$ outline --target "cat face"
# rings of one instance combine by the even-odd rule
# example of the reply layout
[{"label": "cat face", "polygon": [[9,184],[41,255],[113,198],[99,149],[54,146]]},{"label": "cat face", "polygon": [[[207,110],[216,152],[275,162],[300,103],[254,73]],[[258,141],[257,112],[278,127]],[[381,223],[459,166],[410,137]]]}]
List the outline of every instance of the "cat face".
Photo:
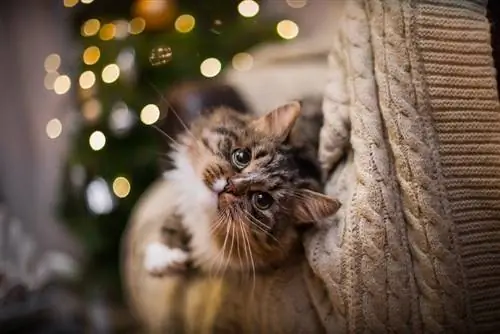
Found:
[{"label": "cat face", "polygon": [[[197,120],[187,132],[180,137],[180,143],[175,158],[177,169],[190,168],[191,175],[196,181],[184,179],[184,187],[198,188],[182,200],[193,203],[192,214],[201,207],[207,217],[208,232],[219,253],[230,266],[243,268],[267,266],[283,259],[298,240],[297,225],[309,224],[331,215],[337,211],[340,205],[337,201],[314,191],[318,186],[318,182],[312,177],[314,164],[308,164],[299,158],[293,147],[287,145],[286,140],[300,112],[300,105],[296,102],[277,109],[260,118],[251,118],[223,108],[216,110],[208,116]],[[207,233],[207,227],[191,226],[191,234]],[[198,219],[201,225],[203,219]],[[183,214],[190,215],[190,211]]]}]

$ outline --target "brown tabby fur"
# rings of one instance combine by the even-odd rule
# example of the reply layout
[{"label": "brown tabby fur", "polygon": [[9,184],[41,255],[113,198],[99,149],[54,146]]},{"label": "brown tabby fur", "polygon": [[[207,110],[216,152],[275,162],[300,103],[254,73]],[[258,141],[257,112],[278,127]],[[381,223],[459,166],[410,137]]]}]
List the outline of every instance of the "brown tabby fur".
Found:
[{"label": "brown tabby fur", "polygon": [[[311,156],[297,150],[290,143],[290,133],[300,112],[299,103],[291,103],[257,119],[250,118],[222,108],[205,118],[200,118],[180,139],[173,157],[177,170],[182,170],[188,162],[207,188],[211,188],[220,177],[233,180],[236,197],[223,192],[218,195],[217,212],[207,211],[209,229],[198,228],[203,224],[192,211],[198,209],[183,205],[196,195],[187,192],[184,199],[178,184],[185,188],[190,185],[185,180],[187,172],[167,172],[164,200],[181,201],[181,205],[163,221],[162,241],[171,247],[188,247],[192,255],[192,266],[180,274],[168,273],[158,280],[163,283],[166,299],[156,296],[166,306],[158,317],[145,316],[144,301],[136,290],[142,289],[139,276],[148,281],[153,279],[129,261],[136,263],[144,246],[137,244],[137,232],[129,231],[127,263],[127,274],[132,304],[152,330],[173,333],[324,333],[309,296],[307,282],[312,276],[300,241],[301,229],[334,213],[340,207],[338,202],[316,192],[320,189],[314,161],[309,160]],[[252,154],[251,162],[240,170],[231,165],[231,152],[240,147],[249,148]],[[256,209],[251,196],[255,190],[270,193],[275,201],[269,209],[263,210]],[[193,188],[199,187],[199,183],[192,183]],[[213,198],[208,195],[201,200]]]}]

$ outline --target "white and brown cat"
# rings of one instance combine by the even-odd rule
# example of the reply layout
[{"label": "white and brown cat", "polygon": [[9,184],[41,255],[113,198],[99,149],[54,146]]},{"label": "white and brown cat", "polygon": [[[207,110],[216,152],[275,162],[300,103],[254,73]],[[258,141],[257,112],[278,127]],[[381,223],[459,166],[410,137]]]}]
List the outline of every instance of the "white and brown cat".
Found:
[{"label": "white and brown cat", "polygon": [[147,271],[161,280],[178,280],[165,303],[177,303],[162,326],[166,332],[193,333],[316,333],[324,331],[316,314],[308,292],[305,275],[310,273],[301,243],[301,234],[304,229],[313,228],[315,223],[335,213],[340,206],[339,202],[320,193],[320,180],[316,162],[290,142],[290,133],[300,113],[300,103],[294,102],[256,118],[240,114],[225,108],[218,108],[209,115],[200,117],[179,137],[171,155],[174,165],[173,169],[164,174],[170,193],[168,206],[175,208],[175,213],[162,225],[162,239],[148,244],[145,249],[144,264]]}]

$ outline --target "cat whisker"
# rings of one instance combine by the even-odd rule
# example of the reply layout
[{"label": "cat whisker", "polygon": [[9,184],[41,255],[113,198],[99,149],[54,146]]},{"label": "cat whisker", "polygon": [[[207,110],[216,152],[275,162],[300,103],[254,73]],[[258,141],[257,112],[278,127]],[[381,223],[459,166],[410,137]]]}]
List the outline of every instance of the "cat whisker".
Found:
[{"label": "cat whisker", "polygon": [[280,244],[279,240],[267,231],[261,226],[266,226],[261,222],[249,212],[245,210],[244,209],[244,213],[249,220],[251,224],[257,228],[262,232],[271,238],[279,245],[281,245]]},{"label": "cat whisker", "polygon": [[240,226],[243,232],[242,235],[244,239],[245,243],[245,249],[248,249],[248,252],[250,260],[252,267],[252,273],[253,283],[252,296],[255,290],[256,280],[255,260],[254,262],[254,260],[250,243],[248,234],[247,233],[244,229],[242,225],[243,224],[240,220]]},{"label": "cat whisker", "polygon": [[173,106],[155,86],[150,82],[149,81],[150,86],[154,89],[159,96],[161,100],[167,104],[168,108],[172,111],[174,115],[185,130],[188,133],[196,140],[196,138],[187,125],[175,110]]}]

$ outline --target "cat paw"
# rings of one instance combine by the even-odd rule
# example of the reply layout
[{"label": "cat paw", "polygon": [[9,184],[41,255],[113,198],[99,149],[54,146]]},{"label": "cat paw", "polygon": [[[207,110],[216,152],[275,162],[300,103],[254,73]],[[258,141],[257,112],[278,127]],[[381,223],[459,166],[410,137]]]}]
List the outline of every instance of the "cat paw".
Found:
[{"label": "cat paw", "polygon": [[169,273],[175,273],[184,270],[189,259],[189,254],[181,249],[179,248],[171,248],[161,243],[152,243],[147,246],[144,261],[145,268],[151,275],[160,277]]}]

